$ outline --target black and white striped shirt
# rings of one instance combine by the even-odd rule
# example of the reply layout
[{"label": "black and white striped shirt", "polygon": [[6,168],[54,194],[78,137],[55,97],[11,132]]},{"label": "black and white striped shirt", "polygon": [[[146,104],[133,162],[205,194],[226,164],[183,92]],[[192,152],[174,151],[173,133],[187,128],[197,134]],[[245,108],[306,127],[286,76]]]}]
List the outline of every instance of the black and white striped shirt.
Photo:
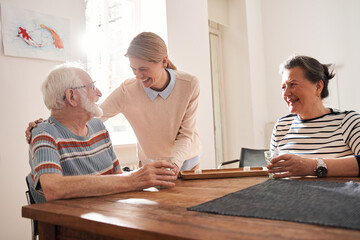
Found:
[{"label": "black and white striped shirt", "polygon": [[285,150],[293,154],[302,155],[315,158],[320,157],[337,158],[352,155],[360,155],[360,115],[354,111],[343,111],[331,109],[331,112],[322,116],[316,118],[305,120],[300,120],[296,114],[290,114],[279,119],[275,125],[273,131],[270,148],[272,150],[276,149],[280,151]]}]

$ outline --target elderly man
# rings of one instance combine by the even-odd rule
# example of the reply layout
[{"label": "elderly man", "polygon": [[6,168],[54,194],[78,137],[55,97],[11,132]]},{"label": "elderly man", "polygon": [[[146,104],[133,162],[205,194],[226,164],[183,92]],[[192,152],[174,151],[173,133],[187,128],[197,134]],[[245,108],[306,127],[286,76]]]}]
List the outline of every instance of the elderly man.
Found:
[{"label": "elderly man", "polygon": [[31,194],[37,203],[52,200],[79,197],[96,196],[143,189],[154,186],[174,187],[175,172],[167,170],[175,168],[172,164],[162,161],[148,164],[136,171],[129,173],[122,173],[118,160],[114,152],[108,132],[103,124],[97,117],[101,117],[102,111],[96,103],[101,96],[101,92],[96,88],[90,76],[78,65],[67,63],[59,66],[52,70],[42,85],[42,90],[45,104],[51,112],[51,116],[32,130],[32,138],[29,151],[29,161],[31,168],[31,172],[27,177],[30,187]]}]

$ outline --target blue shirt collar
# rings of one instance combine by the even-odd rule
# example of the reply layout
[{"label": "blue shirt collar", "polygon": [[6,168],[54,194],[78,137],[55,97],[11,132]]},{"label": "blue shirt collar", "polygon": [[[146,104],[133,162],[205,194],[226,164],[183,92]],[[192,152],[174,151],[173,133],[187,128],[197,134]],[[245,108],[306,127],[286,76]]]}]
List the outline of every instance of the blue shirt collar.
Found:
[{"label": "blue shirt collar", "polygon": [[174,70],[168,68],[164,69],[169,73],[170,77],[170,81],[167,87],[162,91],[156,91],[150,88],[147,88],[141,83],[146,93],[152,102],[159,94],[164,100],[166,100],[168,96],[169,96],[175,85],[176,77]]}]

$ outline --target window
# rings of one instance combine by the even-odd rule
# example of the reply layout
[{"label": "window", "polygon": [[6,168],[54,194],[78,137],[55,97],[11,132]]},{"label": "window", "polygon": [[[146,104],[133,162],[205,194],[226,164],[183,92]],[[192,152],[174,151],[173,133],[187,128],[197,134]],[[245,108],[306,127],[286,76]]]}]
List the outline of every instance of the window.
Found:
[{"label": "window", "polygon": [[[166,18],[166,9],[165,0],[85,0],[86,6],[86,33],[87,69],[95,80],[97,81],[97,85],[103,94],[102,101],[125,80],[134,76],[129,65],[128,59],[124,55],[133,37],[139,33],[145,31],[150,31],[155,33],[162,37],[167,43]],[[106,125],[110,133],[114,145],[127,144],[132,144],[136,142],[136,138],[130,125],[122,114],[120,114],[106,121]]]}]

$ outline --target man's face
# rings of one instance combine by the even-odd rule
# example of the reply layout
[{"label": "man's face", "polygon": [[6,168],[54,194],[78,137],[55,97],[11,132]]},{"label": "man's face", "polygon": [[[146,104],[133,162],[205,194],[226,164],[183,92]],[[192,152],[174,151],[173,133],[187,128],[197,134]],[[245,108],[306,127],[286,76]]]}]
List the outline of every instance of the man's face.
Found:
[{"label": "man's face", "polygon": [[96,117],[100,118],[102,116],[103,112],[102,110],[96,102],[98,101],[99,97],[97,97],[97,98],[94,102],[90,101],[90,100],[86,95],[82,94],[81,95],[81,104],[83,109],[91,115],[91,117]]},{"label": "man's face", "polygon": [[101,117],[103,112],[96,102],[98,102],[99,99],[102,95],[99,89],[96,88],[90,76],[84,71],[83,71],[79,73],[80,79],[82,79],[83,84],[89,86],[80,90],[79,92],[81,97],[81,106],[86,112],[90,114],[91,117]]}]

